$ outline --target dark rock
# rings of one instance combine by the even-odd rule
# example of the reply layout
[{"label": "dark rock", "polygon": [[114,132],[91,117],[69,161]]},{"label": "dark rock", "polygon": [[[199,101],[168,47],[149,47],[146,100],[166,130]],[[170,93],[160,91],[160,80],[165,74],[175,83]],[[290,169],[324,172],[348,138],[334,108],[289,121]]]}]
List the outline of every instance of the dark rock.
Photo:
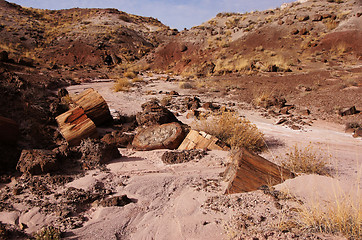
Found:
[{"label": "dark rock", "polygon": [[292,109],[294,109],[294,106],[292,105],[290,106],[286,106],[281,108],[279,112],[282,114],[289,114],[289,111]]},{"label": "dark rock", "polygon": [[299,32],[300,35],[306,35],[310,32],[305,28],[302,28]]},{"label": "dark rock", "polygon": [[127,147],[132,144],[132,143],[134,136],[135,135],[127,134],[123,133],[119,131],[112,131],[114,132],[105,135],[101,140],[102,141],[109,145],[113,145],[117,147],[118,148],[123,148]]},{"label": "dark rock", "polygon": [[204,109],[214,111],[212,110],[218,109],[218,106],[216,106],[211,102],[207,102],[202,105],[202,106]]},{"label": "dark rock", "polygon": [[138,124],[142,126],[142,125],[149,126],[157,124],[162,124],[174,122],[178,122],[177,118],[174,115],[174,114],[164,107],[159,105],[156,101],[150,101],[148,102],[143,104],[142,107],[143,111],[139,113],[137,113],[136,118]]},{"label": "dark rock", "polygon": [[20,134],[19,126],[16,122],[11,119],[0,116],[0,142],[4,143],[5,144],[10,144],[15,145],[17,142],[19,138]]},{"label": "dark rock", "polygon": [[182,127],[179,123],[168,123],[170,124],[156,125],[152,126],[142,130],[136,135],[134,139],[132,144],[135,149],[139,150],[143,150],[168,149],[176,149],[181,143],[185,137],[185,133]]},{"label": "dark rock", "polygon": [[201,102],[199,98],[195,97],[186,97],[185,100],[186,106],[187,104],[187,109],[191,110],[198,109],[200,106],[200,102]]},{"label": "dark rock", "polygon": [[339,111],[339,115],[342,116],[353,115],[359,112],[357,111],[355,106],[352,107],[348,108],[344,108],[340,110]]},{"label": "dark rock", "polygon": [[354,131],[353,136],[354,138],[361,137],[362,137],[362,128],[360,127],[358,128]]},{"label": "dark rock", "polygon": [[162,161],[167,164],[175,164],[187,162],[191,161],[195,159],[200,159],[207,154],[205,150],[183,150],[181,151],[173,151],[165,152],[162,156]]},{"label": "dark rock", "polygon": [[308,109],[303,109],[305,110],[301,110],[300,113],[301,115],[305,115],[306,116],[310,115],[310,110]]},{"label": "dark rock", "polygon": [[33,59],[22,57],[24,58],[20,58],[18,63],[21,65],[31,67],[35,66],[34,65],[34,61]]},{"label": "dark rock", "polygon": [[61,98],[69,95],[68,91],[66,90],[68,89],[62,88],[58,90],[58,97]]},{"label": "dark rock", "polygon": [[188,49],[189,48],[185,45],[183,45],[180,47],[180,51],[183,52],[187,51]]},{"label": "dark rock", "polygon": [[1,51],[0,54],[0,62],[7,62],[9,60],[8,56],[8,52],[4,51]]},{"label": "dark rock", "polygon": [[278,125],[285,123],[287,120],[288,119],[282,118],[278,120],[275,124]]},{"label": "dark rock", "polygon": [[297,29],[293,29],[291,33],[291,34],[295,35],[299,33],[299,30]]},{"label": "dark rock", "polygon": [[309,16],[307,15],[302,16],[298,17],[298,21],[300,21],[300,22],[309,20]]},{"label": "dark rock", "polygon": [[167,95],[178,96],[179,94],[179,93],[175,91],[170,91],[172,92],[167,93]]},{"label": "dark rock", "polygon": [[35,149],[33,150],[23,150],[20,157],[17,167],[18,170],[23,173],[29,173],[34,175],[38,174],[42,174],[52,172],[58,170],[59,165],[55,153],[49,150]]},{"label": "dark rock", "polygon": [[189,119],[194,118],[198,119],[200,115],[200,111],[196,110],[191,110],[191,111],[187,113],[186,118]]},{"label": "dark rock", "polygon": [[106,207],[118,206],[121,207],[133,202],[131,198],[130,200],[127,196],[128,195],[123,195],[121,196],[117,196],[107,199],[102,200],[100,203],[101,206]]},{"label": "dark rock", "polygon": [[109,162],[114,159],[117,158],[121,157],[121,155],[118,150],[116,146],[112,145],[109,145],[101,141],[96,139],[92,139],[88,138],[89,139],[82,140],[82,141],[79,147],[79,150],[82,154],[81,160],[83,164],[83,168],[88,169],[93,168],[100,165],[100,164],[104,164]]}]

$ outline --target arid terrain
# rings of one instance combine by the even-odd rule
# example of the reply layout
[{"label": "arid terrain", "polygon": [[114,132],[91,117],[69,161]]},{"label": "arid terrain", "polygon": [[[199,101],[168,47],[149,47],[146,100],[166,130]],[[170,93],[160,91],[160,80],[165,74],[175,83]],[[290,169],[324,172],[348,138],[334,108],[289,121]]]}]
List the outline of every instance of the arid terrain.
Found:
[{"label": "arid terrain", "polygon": [[181,31],[170,28],[154,18],[137,16],[114,9],[86,9],[46,10],[27,8],[0,0],[0,239],[308,239],[362,239],[362,200],[360,179],[362,172],[362,2],[358,0],[312,0],[283,4],[280,8],[246,13],[221,13],[201,25]]}]

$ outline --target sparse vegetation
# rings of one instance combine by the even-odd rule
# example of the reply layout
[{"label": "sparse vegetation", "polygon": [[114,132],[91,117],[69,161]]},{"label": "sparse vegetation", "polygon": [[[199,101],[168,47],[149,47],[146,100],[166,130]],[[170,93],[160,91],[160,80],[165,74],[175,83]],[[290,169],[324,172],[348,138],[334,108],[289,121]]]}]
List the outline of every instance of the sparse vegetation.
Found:
[{"label": "sparse vegetation", "polygon": [[121,78],[117,80],[113,87],[113,88],[115,92],[124,91],[128,91],[130,87],[130,82],[128,78]]},{"label": "sparse vegetation", "polygon": [[180,88],[183,89],[194,89],[195,88],[194,84],[193,84],[189,82],[180,82],[179,85]]},{"label": "sparse vegetation", "polygon": [[197,129],[208,133],[215,136],[228,144],[234,149],[243,147],[253,151],[262,151],[265,147],[264,136],[262,132],[253,124],[248,120],[244,118],[239,117],[236,113],[224,111],[220,116],[214,116],[209,119],[203,120],[195,125]]},{"label": "sparse vegetation", "polygon": [[323,154],[318,151],[314,150],[310,144],[303,149],[295,145],[290,152],[285,154],[285,157],[282,157],[281,164],[284,168],[286,168],[295,173],[301,173],[316,174],[325,175],[329,173],[329,168],[328,170],[326,158]]},{"label": "sparse vegetation", "polygon": [[34,235],[35,240],[60,240],[61,238],[61,234],[60,230],[56,228],[51,226],[48,226],[43,228],[38,232]]}]

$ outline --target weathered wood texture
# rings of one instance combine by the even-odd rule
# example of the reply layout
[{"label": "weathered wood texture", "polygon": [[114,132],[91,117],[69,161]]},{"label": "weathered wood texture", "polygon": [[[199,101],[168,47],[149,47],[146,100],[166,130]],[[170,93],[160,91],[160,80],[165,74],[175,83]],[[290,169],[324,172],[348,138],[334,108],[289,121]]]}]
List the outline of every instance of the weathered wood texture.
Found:
[{"label": "weathered wood texture", "polygon": [[90,88],[75,96],[72,96],[72,101],[78,106],[82,108],[87,116],[98,126],[111,120],[112,118],[107,104],[103,97],[96,91],[92,88]]},{"label": "weathered wood texture", "polygon": [[19,137],[20,133],[18,124],[14,121],[8,118],[2,117],[0,115],[0,142],[7,144],[16,144],[17,141]]},{"label": "weathered wood texture", "polygon": [[231,149],[224,143],[217,138],[204,132],[200,132],[193,130],[191,130],[186,137],[179,147],[178,150],[187,150],[198,149],[219,150],[223,150],[227,151]]},{"label": "weathered wood texture", "polygon": [[88,118],[83,109],[79,107],[77,107],[66,112],[56,117],[57,124],[58,122],[59,129],[62,135],[70,145],[74,146],[80,144],[81,140],[89,137],[94,138],[98,137],[96,126],[92,120]]},{"label": "weathered wood texture", "polygon": [[228,166],[224,173],[224,180],[229,183],[225,194],[239,193],[243,192],[247,192],[256,190],[263,185],[275,185],[280,183],[290,178],[294,177],[293,173],[265,159],[260,156],[245,149],[241,149],[232,156],[232,162]]}]

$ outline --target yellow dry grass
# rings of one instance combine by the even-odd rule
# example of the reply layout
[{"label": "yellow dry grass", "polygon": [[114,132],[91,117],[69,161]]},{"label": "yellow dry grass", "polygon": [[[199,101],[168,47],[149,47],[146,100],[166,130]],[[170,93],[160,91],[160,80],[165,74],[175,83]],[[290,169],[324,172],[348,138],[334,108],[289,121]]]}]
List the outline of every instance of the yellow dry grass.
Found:
[{"label": "yellow dry grass", "polygon": [[115,83],[113,87],[113,89],[115,92],[124,91],[128,91],[130,87],[130,82],[128,78],[119,78]]}]

